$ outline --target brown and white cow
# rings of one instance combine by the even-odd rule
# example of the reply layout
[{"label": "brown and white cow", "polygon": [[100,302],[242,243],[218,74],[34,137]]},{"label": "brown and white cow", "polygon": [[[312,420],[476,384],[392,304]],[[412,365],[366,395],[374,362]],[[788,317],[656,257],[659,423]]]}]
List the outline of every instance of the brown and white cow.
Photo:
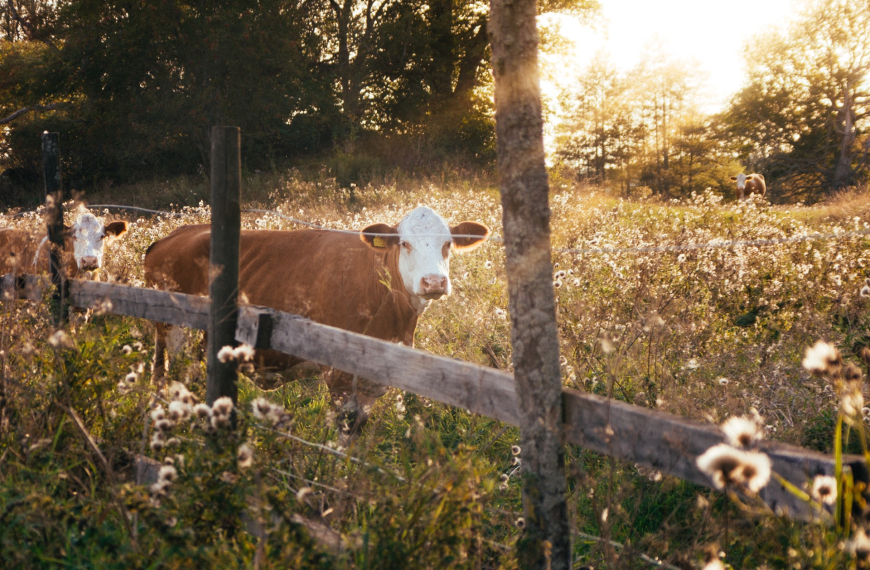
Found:
[{"label": "brown and white cow", "polygon": [[731,180],[737,182],[737,198],[742,201],[750,195],[756,194],[760,197],[764,197],[766,190],[765,180],[763,175],[755,173],[748,175],[741,173],[736,176],[732,176]]},{"label": "brown and white cow", "polygon": [[[480,245],[490,233],[484,224],[466,221],[450,227],[444,219],[430,208],[419,206],[395,225],[373,224],[353,234],[319,230],[278,231],[246,230],[240,233],[240,291],[249,303],[301,315],[317,322],[412,347],[417,321],[431,301],[450,294],[449,261],[451,250],[468,251]],[[148,285],[189,294],[208,295],[210,225],[183,226],[150,246],[145,256],[145,278]],[[366,422],[371,404],[387,391],[384,386],[335,370],[325,368],[323,376],[335,401],[341,401],[345,433],[355,432]],[[255,361],[262,367],[283,370],[299,363],[299,359],[270,350],[257,351]],[[165,375],[166,325],[158,323],[155,345],[154,378],[159,379]]]},{"label": "brown and white cow", "polygon": [[[79,217],[73,225],[64,229],[65,250],[63,264],[66,269],[66,278],[72,278],[85,271],[97,273],[102,266],[105,239],[121,236],[128,230],[127,221],[115,221],[105,225],[92,213],[85,213]],[[11,273],[15,274],[34,273],[48,268],[49,246],[48,238],[44,231],[39,233],[10,228],[0,228],[0,275]]]}]

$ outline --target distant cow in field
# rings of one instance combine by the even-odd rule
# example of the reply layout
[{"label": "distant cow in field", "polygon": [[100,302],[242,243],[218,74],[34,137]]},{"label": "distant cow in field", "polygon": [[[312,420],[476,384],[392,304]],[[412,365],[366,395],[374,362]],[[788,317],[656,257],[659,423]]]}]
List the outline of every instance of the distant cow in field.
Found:
[{"label": "distant cow in field", "polygon": [[737,182],[737,196],[738,200],[743,200],[752,194],[756,194],[760,197],[764,197],[766,190],[765,180],[763,175],[755,173],[748,175],[741,173],[736,176],[732,176],[731,180]]},{"label": "distant cow in field", "polygon": [[[242,230],[240,242],[240,292],[248,302],[303,316],[317,322],[380,339],[412,346],[417,321],[431,301],[450,294],[449,261],[451,250],[468,251],[480,245],[490,233],[484,224],[466,221],[452,227],[431,208],[419,207],[407,215],[395,227],[379,222],[352,234],[320,230],[278,231]],[[210,225],[183,226],[150,246],[145,256],[145,279],[149,285],[186,294],[208,295],[209,281]],[[341,401],[345,435],[355,433],[366,423],[372,403],[387,390],[384,386],[332,369],[324,368],[323,376],[334,400]],[[282,371],[298,363],[300,359],[270,350],[255,353],[255,362],[263,367]],[[164,377],[167,325],[156,323],[154,378]]]},{"label": "distant cow in field", "polygon": [[[85,213],[78,218],[72,227],[64,228],[65,251],[62,264],[66,271],[66,278],[75,278],[80,271],[98,272],[102,266],[105,238],[122,236],[127,230],[129,224],[125,221],[115,221],[105,225],[92,213]],[[36,273],[47,269],[50,246],[46,232],[29,232],[24,230],[9,228],[0,228],[0,275],[11,273],[18,275],[26,273]]]}]

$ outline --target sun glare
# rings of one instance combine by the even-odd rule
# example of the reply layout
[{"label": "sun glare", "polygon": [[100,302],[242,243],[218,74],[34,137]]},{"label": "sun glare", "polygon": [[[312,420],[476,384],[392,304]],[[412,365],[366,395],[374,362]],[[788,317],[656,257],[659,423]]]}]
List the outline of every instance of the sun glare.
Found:
[{"label": "sun glare", "polygon": [[583,26],[575,18],[547,15],[541,19],[541,27],[559,27],[559,35],[575,44],[563,53],[545,60],[543,94],[551,95],[567,87],[582,72],[598,51],[603,50],[618,68],[625,71],[637,65],[657,42],[663,50],[679,60],[696,60],[708,77],[709,111],[717,111],[742,84],[743,54],[746,43],[755,35],[787,23],[796,13],[803,2],[792,0],[733,0],[727,3],[710,3],[693,0],[602,0],[603,22]]}]

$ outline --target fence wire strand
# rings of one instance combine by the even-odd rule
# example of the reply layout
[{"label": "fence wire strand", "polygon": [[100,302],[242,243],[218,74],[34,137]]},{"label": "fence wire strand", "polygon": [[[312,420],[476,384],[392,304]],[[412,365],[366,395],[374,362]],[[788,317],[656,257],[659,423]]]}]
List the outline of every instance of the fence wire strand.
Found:
[{"label": "fence wire strand", "polygon": [[[597,254],[654,253],[682,252],[709,249],[721,249],[768,246],[789,243],[857,238],[870,236],[870,229],[861,230],[825,233],[818,233],[792,237],[738,240],[724,240],[717,238],[707,242],[676,245],[625,247],[591,247],[569,248],[551,248],[552,253],[574,255]],[[353,235],[359,235],[362,231],[332,228],[296,218],[277,211],[254,208],[241,209],[242,213],[270,215],[286,220],[295,224],[318,230]],[[94,209],[115,209],[136,211],[173,217],[183,216],[185,213],[150,209],[133,206],[110,204],[94,204],[87,207]],[[504,239],[490,234],[485,241],[504,244]],[[391,237],[396,234],[365,232],[367,236]],[[454,238],[479,238],[479,235],[453,235]],[[29,213],[22,212],[9,217],[17,217]],[[417,234],[421,237],[428,236],[430,234]]]}]

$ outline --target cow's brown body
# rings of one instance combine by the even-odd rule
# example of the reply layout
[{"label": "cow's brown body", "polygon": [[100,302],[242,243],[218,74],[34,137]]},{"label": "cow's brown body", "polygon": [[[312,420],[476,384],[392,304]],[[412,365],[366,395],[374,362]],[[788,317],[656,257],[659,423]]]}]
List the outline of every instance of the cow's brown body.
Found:
[{"label": "cow's brown body", "polygon": [[736,177],[730,177],[738,182],[736,192],[738,200],[743,200],[753,194],[764,197],[766,192],[766,183],[763,175],[756,173],[748,175],[741,174]]},{"label": "cow's brown body", "polygon": [[[368,246],[355,235],[316,230],[284,231],[247,230],[240,233],[240,291],[248,303],[265,306],[306,317],[320,323],[385,340],[412,346],[418,316],[399,277],[397,247],[377,249]],[[209,225],[182,226],[149,248],[145,258],[145,278],[149,285],[186,294],[208,295]],[[325,378],[334,398],[339,399],[356,391],[359,407],[368,406],[387,390],[383,386],[358,379],[355,384],[351,375],[328,369]],[[269,350],[258,352],[254,360],[267,368],[281,370],[298,363],[299,359]],[[155,351],[155,378],[165,374],[164,354],[166,326],[159,323]]]}]

